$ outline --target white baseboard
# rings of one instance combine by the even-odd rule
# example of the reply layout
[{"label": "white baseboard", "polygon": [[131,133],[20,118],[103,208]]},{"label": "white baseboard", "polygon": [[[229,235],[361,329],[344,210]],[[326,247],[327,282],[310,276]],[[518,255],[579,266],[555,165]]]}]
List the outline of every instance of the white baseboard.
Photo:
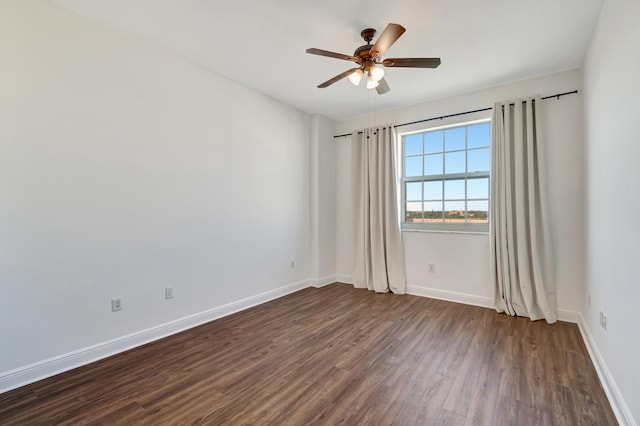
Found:
[{"label": "white baseboard", "polygon": [[217,319],[249,308],[286,295],[310,286],[314,283],[308,279],[253,296],[182,318],[157,326],[85,348],[6,372],[0,374],[0,393],[8,391],[55,375],[125,351]]},{"label": "white baseboard", "polygon": [[588,327],[587,327],[582,315],[578,314],[579,320],[577,323],[588,352],[596,370],[598,376],[618,422],[622,426],[637,426],[629,408],[624,399],[611,373],[597,347]]},{"label": "white baseboard", "polygon": [[319,288],[336,282],[337,280],[336,275],[332,275],[330,276],[325,276],[327,277],[313,279],[313,283],[311,285],[314,287]]},{"label": "white baseboard", "polygon": [[[412,285],[407,285],[406,290],[406,294],[425,297],[442,300],[465,304],[490,308],[494,308],[494,304],[492,298],[462,293],[436,289]],[[353,278],[349,275],[337,274],[335,277],[337,282],[354,285]]]},{"label": "white baseboard", "polygon": [[465,304],[489,308],[494,308],[494,303],[492,298],[462,293],[430,288],[423,287],[412,285],[407,285],[406,293],[408,294],[436,299]]},{"label": "white baseboard", "polygon": [[[495,306],[493,298],[443,290],[410,285],[407,285],[407,294],[415,295],[453,302],[488,308],[494,309]],[[558,319],[562,321],[579,324],[581,316],[578,312],[559,310],[557,313]]]},{"label": "white baseboard", "polygon": [[[431,298],[465,304],[490,308],[494,308],[493,299],[486,297],[442,290],[418,286],[412,285],[407,285],[406,290],[406,294]],[[348,275],[338,274],[336,276],[336,281],[341,283],[350,284],[354,283],[352,276]]]},{"label": "white baseboard", "polygon": [[581,316],[579,312],[568,311],[562,310],[558,310],[557,315],[558,320],[560,321],[578,324],[579,325],[581,321]]},{"label": "white baseboard", "polygon": [[342,283],[348,284],[352,284],[353,286],[354,282],[352,276],[348,275],[340,274],[336,274],[336,281]]}]

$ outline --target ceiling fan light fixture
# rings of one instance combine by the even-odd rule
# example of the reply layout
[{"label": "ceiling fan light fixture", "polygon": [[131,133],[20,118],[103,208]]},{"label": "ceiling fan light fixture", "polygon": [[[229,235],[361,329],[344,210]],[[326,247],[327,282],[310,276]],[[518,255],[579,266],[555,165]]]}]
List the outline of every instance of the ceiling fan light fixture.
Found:
[{"label": "ceiling fan light fixture", "polygon": [[379,67],[373,66],[369,69],[369,73],[372,79],[377,82],[381,80],[384,76],[384,69],[383,69]]},{"label": "ceiling fan light fixture", "polygon": [[367,82],[367,89],[373,89],[379,86],[379,82],[373,79],[371,73],[368,73]]},{"label": "ceiling fan light fixture", "polygon": [[353,85],[358,86],[364,73],[362,69],[357,69],[357,70],[350,74],[348,78],[350,78],[349,79]]}]

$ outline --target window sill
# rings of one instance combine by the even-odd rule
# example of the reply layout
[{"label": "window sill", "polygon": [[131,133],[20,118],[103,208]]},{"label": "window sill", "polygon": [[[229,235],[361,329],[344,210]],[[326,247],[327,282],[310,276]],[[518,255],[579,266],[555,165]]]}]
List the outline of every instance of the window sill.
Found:
[{"label": "window sill", "polygon": [[474,231],[452,230],[444,230],[424,229],[406,228],[402,228],[401,232],[429,233],[446,234],[455,234],[476,235],[489,236],[489,231]]}]

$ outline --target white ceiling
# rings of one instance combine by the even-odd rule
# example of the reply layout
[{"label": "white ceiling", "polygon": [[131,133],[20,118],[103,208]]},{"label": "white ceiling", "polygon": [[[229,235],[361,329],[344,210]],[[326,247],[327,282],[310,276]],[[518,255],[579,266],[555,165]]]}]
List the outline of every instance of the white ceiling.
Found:
[{"label": "white ceiling", "polygon": [[401,24],[408,30],[386,53],[386,57],[441,57],[442,63],[438,69],[387,69],[385,77],[392,91],[375,97],[376,110],[382,111],[454,94],[574,68],[580,66],[603,0],[600,0],[280,0],[53,0],[59,4],[124,32],[138,36],[241,84],[309,113],[316,113],[338,120],[367,113],[370,92],[362,85],[356,88],[346,79],[324,89],[317,89],[317,85],[353,66],[352,62],[306,54],[304,49],[312,47],[351,55],[364,41],[359,37],[362,29],[373,26],[380,34],[388,22]]}]

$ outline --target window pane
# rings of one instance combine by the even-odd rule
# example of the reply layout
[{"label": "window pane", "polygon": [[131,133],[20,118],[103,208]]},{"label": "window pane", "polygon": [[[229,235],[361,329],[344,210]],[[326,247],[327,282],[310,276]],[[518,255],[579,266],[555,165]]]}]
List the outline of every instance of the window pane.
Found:
[{"label": "window pane", "polygon": [[445,181],[445,199],[449,200],[454,199],[465,199],[465,183],[464,179],[458,179],[456,180],[449,180]]},{"label": "window pane", "polygon": [[471,199],[478,198],[489,198],[489,178],[478,178],[476,179],[467,179],[467,198]]},{"label": "window pane", "polygon": [[475,148],[479,147],[490,146],[490,122],[469,126],[467,132],[468,130],[468,139],[467,143],[469,148]]},{"label": "window pane", "polygon": [[[430,224],[462,224],[458,229],[465,227],[465,223],[483,225],[473,229],[487,228],[490,191],[490,180],[489,175],[491,160],[491,122],[482,122],[405,135],[403,137],[403,177],[407,178],[403,184],[404,222],[411,222],[415,225],[424,224],[427,229]],[[439,230],[442,226],[430,226]]]},{"label": "window pane", "polygon": [[488,148],[473,150],[468,151],[468,172],[470,173],[478,171],[490,171],[490,149]]},{"label": "window pane", "polygon": [[465,201],[455,201],[453,202],[449,201],[445,203],[445,214],[444,221],[448,223],[465,223]]},{"label": "window pane", "polygon": [[407,202],[405,209],[405,222],[420,222],[422,217],[421,208],[422,207],[420,202]]},{"label": "window pane", "polygon": [[443,172],[443,163],[442,165],[443,158],[442,154],[436,154],[432,155],[425,155],[424,160],[425,175],[441,175]]},{"label": "window pane", "polygon": [[422,156],[416,156],[414,157],[405,157],[405,176],[422,176]]},{"label": "window pane", "polygon": [[405,155],[411,155],[422,154],[422,134],[415,134],[411,135],[408,135],[404,137],[405,143]]},{"label": "window pane", "polygon": [[424,202],[424,222],[442,222],[442,201],[433,201],[431,202]]},{"label": "window pane", "polygon": [[436,131],[434,132],[429,132],[425,134],[425,153],[434,153],[443,151],[443,131]]},{"label": "window pane", "polygon": [[488,223],[488,201],[470,201],[467,203],[468,209],[468,222],[473,223]]},{"label": "window pane", "polygon": [[405,192],[407,201],[418,201],[422,200],[422,182],[410,182],[406,183]]},{"label": "window pane", "polygon": [[460,152],[446,153],[445,156],[445,173],[449,174],[452,173],[465,173],[465,151]]},{"label": "window pane", "polygon": [[442,181],[428,181],[424,183],[424,200],[442,200]]},{"label": "window pane", "polygon": [[445,151],[458,150],[465,149],[465,127],[455,128],[445,130]]}]

